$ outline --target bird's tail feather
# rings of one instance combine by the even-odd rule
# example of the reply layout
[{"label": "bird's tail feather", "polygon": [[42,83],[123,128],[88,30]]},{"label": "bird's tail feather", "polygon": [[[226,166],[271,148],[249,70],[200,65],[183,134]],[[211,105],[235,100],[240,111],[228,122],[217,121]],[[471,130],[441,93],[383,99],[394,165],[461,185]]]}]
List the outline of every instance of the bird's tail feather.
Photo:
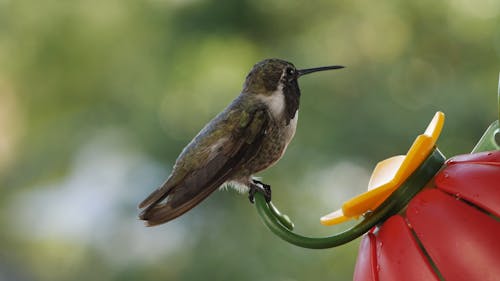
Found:
[{"label": "bird's tail feather", "polygon": [[174,186],[170,185],[168,179],[163,185],[154,191],[138,205],[138,209],[142,209],[152,205],[156,205],[159,201],[160,202],[168,196],[174,187]]},{"label": "bird's tail feather", "polygon": [[[146,226],[153,226],[165,223],[185,213],[197,205],[214,191],[222,184],[219,180],[203,188],[196,188],[197,194],[188,193],[190,189],[186,186],[176,186],[163,190],[160,188],[154,192],[138,206],[145,208],[139,216],[140,219],[146,221]],[[168,195],[166,202],[161,202],[167,197]]]}]

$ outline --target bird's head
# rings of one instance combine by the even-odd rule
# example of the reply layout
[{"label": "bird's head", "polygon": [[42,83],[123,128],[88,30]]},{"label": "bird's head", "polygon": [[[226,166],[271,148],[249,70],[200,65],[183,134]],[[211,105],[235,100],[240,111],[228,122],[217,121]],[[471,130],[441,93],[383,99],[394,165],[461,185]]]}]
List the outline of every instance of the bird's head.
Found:
[{"label": "bird's head", "polygon": [[343,68],[343,66],[331,66],[303,69],[297,69],[292,63],[279,59],[272,58],[264,60],[254,65],[254,66],[247,76],[243,88],[243,94],[255,95],[267,104],[273,114],[280,115],[285,112],[289,120],[294,118],[295,114],[298,109],[300,97],[300,91],[297,80],[303,75],[319,71],[338,69]]}]

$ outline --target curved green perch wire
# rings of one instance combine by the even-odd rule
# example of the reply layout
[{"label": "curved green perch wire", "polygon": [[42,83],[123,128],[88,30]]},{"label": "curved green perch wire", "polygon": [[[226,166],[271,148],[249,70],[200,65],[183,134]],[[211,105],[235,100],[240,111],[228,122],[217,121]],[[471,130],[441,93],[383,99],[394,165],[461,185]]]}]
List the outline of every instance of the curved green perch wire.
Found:
[{"label": "curved green perch wire", "polygon": [[255,194],[256,207],[261,218],[271,231],[284,240],[295,245],[306,248],[319,249],[329,248],[341,245],[351,241],[362,235],[368,231],[374,226],[391,216],[397,213],[406,206],[410,199],[424,187],[426,183],[430,181],[443,165],[445,158],[437,148],[435,148],[421,166],[377,209],[358,224],[338,234],[329,237],[315,238],[306,237],[292,232],[293,224],[287,216],[280,213],[276,207],[271,203],[266,202],[263,195],[259,193]]}]

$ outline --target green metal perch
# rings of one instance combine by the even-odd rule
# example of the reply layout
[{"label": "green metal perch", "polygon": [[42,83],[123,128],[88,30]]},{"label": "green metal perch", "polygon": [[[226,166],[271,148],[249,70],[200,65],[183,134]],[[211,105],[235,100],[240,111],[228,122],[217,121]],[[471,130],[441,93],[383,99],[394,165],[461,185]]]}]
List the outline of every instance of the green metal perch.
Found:
[{"label": "green metal perch", "polygon": [[258,192],[255,197],[256,207],[261,218],[271,231],[284,240],[295,245],[306,248],[317,249],[329,248],[341,245],[351,241],[364,234],[381,221],[399,212],[415,194],[419,192],[428,181],[434,176],[444,163],[445,158],[436,147],[420,167],[408,178],[406,182],[389,197],[379,208],[365,217],[360,223],[338,234],[328,237],[316,238],[306,237],[292,232],[293,224],[287,216],[280,213],[272,203],[267,203],[263,195]]}]

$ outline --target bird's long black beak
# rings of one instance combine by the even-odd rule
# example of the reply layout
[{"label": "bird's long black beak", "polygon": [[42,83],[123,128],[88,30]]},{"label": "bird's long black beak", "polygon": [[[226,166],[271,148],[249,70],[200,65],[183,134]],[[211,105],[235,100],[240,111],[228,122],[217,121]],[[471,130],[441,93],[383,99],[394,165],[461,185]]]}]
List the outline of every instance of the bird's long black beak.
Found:
[{"label": "bird's long black beak", "polygon": [[298,77],[315,72],[322,71],[338,69],[340,69],[344,68],[344,66],[336,65],[332,66],[328,66],[320,67],[305,69],[298,70]]}]

